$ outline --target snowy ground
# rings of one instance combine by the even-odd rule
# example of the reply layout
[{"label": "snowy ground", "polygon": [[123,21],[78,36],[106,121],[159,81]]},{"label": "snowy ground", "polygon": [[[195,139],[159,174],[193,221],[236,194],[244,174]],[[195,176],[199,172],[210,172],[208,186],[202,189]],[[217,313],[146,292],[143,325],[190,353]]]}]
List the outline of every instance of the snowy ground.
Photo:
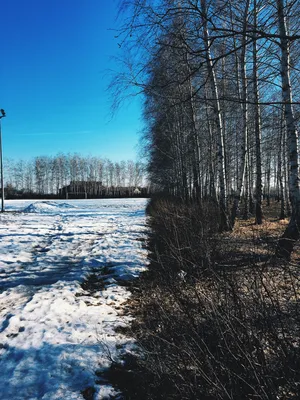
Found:
[{"label": "snowy ground", "polygon": [[[43,202],[23,201],[6,201],[6,213],[0,217],[0,399],[20,400],[29,399],[83,399],[82,391],[91,386],[97,390],[94,399],[105,399],[116,393],[109,383],[101,380],[101,371],[110,365],[111,359],[115,359],[123,352],[135,347],[131,340],[114,331],[115,327],[127,325],[131,317],[122,315],[122,305],[130,295],[121,282],[132,278],[145,268],[146,253],[141,244],[146,235],[145,218],[146,199],[114,199],[110,200],[76,200]],[[101,270],[105,286],[91,291],[87,286],[80,286],[91,273],[101,276]]]}]

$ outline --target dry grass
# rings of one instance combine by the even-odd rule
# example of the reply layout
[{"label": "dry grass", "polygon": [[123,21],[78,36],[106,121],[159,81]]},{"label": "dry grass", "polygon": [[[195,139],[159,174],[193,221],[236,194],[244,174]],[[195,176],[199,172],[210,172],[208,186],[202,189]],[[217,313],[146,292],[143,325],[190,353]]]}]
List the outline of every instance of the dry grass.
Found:
[{"label": "dry grass", "polygon": [[[250,303],[250,299],[254,285],[256,291],[265,299],[272,297],[272,301],[276,301],[279,306],[286,310],[293,304],[297,304],[300,298],[300,276],[299,271],[300,249],[299,243],[295,245],[290,262],[288,262],[278,259],[274,256],[278,240],[282,235],[288,223],[288,219],[281,220],[278,218],[279,212],[279,204],[275,202],[268,207],[264,206],[264,221],[262,225],[256,225],[254,217],[248,220],[237,220],[233,232],[222,235],[222,240],[226,245],[222,247],[222,253],[220,258],[219,265],[224,267],[224,264],[229,263],[234,269],[234,274],[235,284],[240,296]],[[226,273],[233,269],[228,267]]]},{"label": "dry grass", "polygon": [[[255,260],[256,263],[264,262],[268,259],[274,258],[276,247],[279,239],[285,231],[289,221],[287,218],[282,220],[278,218],[280,211],[280,204],[277,202],[272,202],[269,207],[264,203],[264,217],[262,226],[255,224],[255,218],[252,217],[247,220],[237,219],[233,231],[228,233],[224,233],[219,237],[226,249],[226,250],[219,259],[225,258],[222,263],[228,262],[228,258],[240,266],[246,263],[249,264],[249,260]],[[300,244],[296,243],[291,258],[291,264],[298,264],[300,260]],[[272,259],[272,265],[277,262],[281,266],[281,261]]]},{"label": "dry grass", "polygon": [[264,219],[263,225],[256,225],[254,220],[256,219],[252,218],[248,220],[237,220],[235,227],[231,235],[233,238],[242,239],[246,239],[246,238],[254,240],[258,238],[269,237],[276,239],[281,236],[288,223],[288,219],[281,220],[277,219]]}]

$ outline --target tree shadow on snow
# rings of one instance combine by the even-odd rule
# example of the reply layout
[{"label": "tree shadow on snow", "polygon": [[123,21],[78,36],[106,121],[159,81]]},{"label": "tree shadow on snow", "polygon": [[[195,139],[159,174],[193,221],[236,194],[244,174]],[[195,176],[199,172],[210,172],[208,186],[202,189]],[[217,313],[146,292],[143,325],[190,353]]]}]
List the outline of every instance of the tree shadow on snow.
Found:
[{"label": "tree shadow on snow", "polygon": [[[87,355],[87,349],[99,354],[99,361],[101,361],[101,345],[61,344],[56,345],[44,343],[40,347],[25,349],[1,345],[3,354],[0,361],[0,369],[5,372],[5,379],[1,379],[0,386],[1,399],[14,399],[14,400],[34,398],[43,398],[48,399],[57,398],[58,390],[62,390],[70,396],[70,392],[77,395],[83,392],[91,391],[96,382],[101,383],[101,377],[95,375],[94,371],[88,366]],[[109,364],[106,361],[106,368]],[[62,392],[61,395],[66,394]]]}]

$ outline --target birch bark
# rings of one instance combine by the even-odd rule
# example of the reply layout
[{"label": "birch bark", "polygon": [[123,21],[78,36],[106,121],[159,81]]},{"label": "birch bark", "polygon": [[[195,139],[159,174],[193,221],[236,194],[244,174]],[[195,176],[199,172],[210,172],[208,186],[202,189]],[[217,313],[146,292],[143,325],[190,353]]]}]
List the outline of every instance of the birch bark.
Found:
[{"label": "birch bark", "polygon": [[300,236],[299,228],[300,224],[300,201],[299,178],[299,160],[298,135],[292,105],[292,94],[290,78],[290,64],[289,41],[287,37],[287,29],[284,5],[284,0],[276,0],[277,10],[278,25],[280,37],[281,62],[282,95],[284,106],[284,115],[286,126],[287,140],[289,160],[289,193],[291,205],[291,216],[290,221],[283,235],[278,244],[277,255],[289,259],[295,242]]},{"label": "birch bark", "polygon": [[241,149],[241,156],[239,172],[237,182],[237,188],[236,193],[233,204],[231,214],[231,228],[235,227],[234,226],[236,217],[240,202],[241,196],[243,190],[245,178],[246,164],[246,159],[248,143],[248,106],[247,101],[248,97],[247,88],[247,78],[246,55],[246,33],[250,0],[247,0],[246,2],[243,20],[243,35],[242,40],[241,67],[241,75],[242,87],[241,91],[242,113],[242,126]]},{"label": "birch bark", "polygon": [[213,108],[217,133],[217,140],[218,152],[217,150],[218,168],[219,186],[220,194],[219,199],[221,219],[220,224],[220,230],[230,230],[227,208],[227,197],[226,182],[225,163],[224,140],[224,129],[222,119],[219,96],[214,64],[211,55],[210,47],[211,47],[207,21],[207,7],[206,0],[201,0],[202,25],[203,27],[203,36],[205,48],[206,62],[213,101]]},{"label": "birch bark", "polygon": [[[253,47],[253,90],[255,107],[254,114],[255,143],[256,153],[256,199],[255,218],[256,224],[262,224],[262,184],[262,177],[261,144],[261,121],[259,101],[258,74],[257,49],[257,35],[255,32],[254,36]],[[254,29],[256,32],[257,26],[257,4],[256,0],[254,0],[253,6],[254,8]]]}]

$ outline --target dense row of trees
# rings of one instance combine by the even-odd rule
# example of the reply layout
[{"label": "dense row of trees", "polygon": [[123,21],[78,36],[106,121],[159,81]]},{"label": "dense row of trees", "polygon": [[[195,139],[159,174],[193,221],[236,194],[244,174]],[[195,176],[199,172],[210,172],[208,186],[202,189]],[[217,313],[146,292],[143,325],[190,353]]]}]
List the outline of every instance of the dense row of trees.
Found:
[{"label": "dense row of trees", "polygon": [[7,190],[14,190],[19,192],[43,194],[58,194],[60,188],[70,183],[70,181],[96,181],[100,182],[107,187],[137,187],[145,184],[145,170],[144,166],[141,162],[127,161],[113,162],[107,159],[103,159],[98,157],[84,157],[77,154],[59,154],[53,157],[46,156],[36,157],[29,161],[17,160],[5,160],[4,170],[5,172],[5,182]]},{"label": "dense row of trees", "polygon": [[268,198],[272,192],[281,200],[281,218],[292,212],[291,223],[286,233],[287,239],[299,238],[300,204],[297,125],[299,116],[299,93],[292,91],[299,83],[299,45],[300,3],[293,0],[218,0],[129,0],[122,3],[128,18],[120,33],[120,44],[125,50],[126,55],[123,59],[127,68],[114,82],[117,92],[122,93],[120,88],[131,87],[144,94],[144,113],[146,124],[144,139],[149,156],[150,181],[160,189],[187,200],[194,199],[199,201],[208,196],[218,201],[222,217],[222,228],[226,230],[233,228],[239,209],[246,218],[251,210],[256,216],[256,221],[259,225],[263,220],[262,199],[263,193]]}]

